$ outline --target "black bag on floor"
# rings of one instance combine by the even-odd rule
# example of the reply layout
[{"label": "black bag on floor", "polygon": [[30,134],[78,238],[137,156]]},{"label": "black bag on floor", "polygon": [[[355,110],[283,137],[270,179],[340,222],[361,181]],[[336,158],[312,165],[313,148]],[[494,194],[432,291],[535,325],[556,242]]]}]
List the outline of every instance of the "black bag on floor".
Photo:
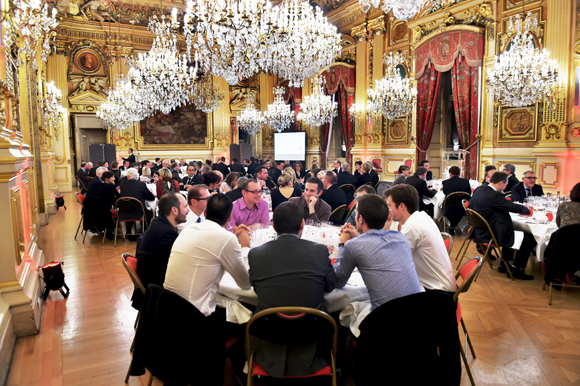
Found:
[{"label": "black bag on floor", "polygon": [[65,207],[63,208],[67,209],[65,205],[64,197],[61,195],[55,197],[55,202],[57,206],[57,210],[61,207]]}]

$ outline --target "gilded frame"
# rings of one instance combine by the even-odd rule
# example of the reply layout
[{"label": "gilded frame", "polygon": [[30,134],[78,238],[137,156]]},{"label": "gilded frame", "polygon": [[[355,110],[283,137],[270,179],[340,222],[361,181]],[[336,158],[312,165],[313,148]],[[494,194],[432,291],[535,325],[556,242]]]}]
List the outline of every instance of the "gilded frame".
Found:
[{"label": "gilded frame", "polygon": [[135,136],[135,144],[137,150],[166,151],[169,150],[212,150],[213,140],[213,113],[206,113],[207,133],[204,144],[143,144],[144,140],[141,135],[140,122],[133,125]]},{"label": "gilded frame", "polygon": [[393,17],[390,17],[389,29],[388,34],[389,32],[389,46],[392,46],[400,44],[407,42],[409,42],[410,29],[407,26],[407,32],[404,37],[403,37],[399,39],[395,40],[394,33],[396,29],[400,25],[406,25],[406,22],[398,20]]},{"label": "gilded frame", "polygon": [[[497,136],[497,143],[504,143],[516,141],[521,142],[536,142],[538,129],[537,125],[538,121],[538,103],[531,106],[519,107],[508,107],[500,106],[499,109],[500,124],[498,125]],[[524,139],[516,137],[514,138],[503,138],[502,134],[506,125],[507,116],[512,112],[521,110],[529,111],[533,117],[532,129],[533,133],[533,138]]]},{"label": "gilded frame", "polygon": [[25,253],[25,238],[22,211],[22,198],[20,188],[16,187],[11,189],[11,195],[10,199],[11,205],[11,212],[13,229],[14,243],[15,261],[18,266],[22,263],[22,258]]},{"label": "gilded frame", "polygon": [[[552,188],[557,188],[559,184],[558,183],[560,179],[561,169],[561,164],[558,162],[544,162],[539,165],[538,176],[538,180],[543,187]],[[556,180],[552,183],[548,183],[544,178],[544,172],[547,167],[553,167],[556,171]]]},{"label": "gilded frame", "polygon": [[[394,142],[401,143],[407,143],[408,141],[409,124],[410,120],[409,115],[401,117],[399,117],[393,120],[385,120],[384,126],[386,133],[386,144]],[[392,126],[399,122],[403,124],[404,130],[404,134],[399,138],[395,138],[393,135]]]}]

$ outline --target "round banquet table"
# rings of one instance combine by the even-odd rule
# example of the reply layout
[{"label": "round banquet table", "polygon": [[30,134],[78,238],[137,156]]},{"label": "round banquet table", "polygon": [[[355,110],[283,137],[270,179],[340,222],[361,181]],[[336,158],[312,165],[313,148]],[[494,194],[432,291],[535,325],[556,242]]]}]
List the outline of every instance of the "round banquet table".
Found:
[{"label": "round banquet table", "polygon": [[510,214],[514,228],[514,230],[532,234],[537,243],[536,254],[538,261],[543,261],[543,256],[549,240],[552,233],[556,231],[558,228],[555,221],[548,222],[548,224],[541,224],[532,217],[522,216],[512,213]]}]

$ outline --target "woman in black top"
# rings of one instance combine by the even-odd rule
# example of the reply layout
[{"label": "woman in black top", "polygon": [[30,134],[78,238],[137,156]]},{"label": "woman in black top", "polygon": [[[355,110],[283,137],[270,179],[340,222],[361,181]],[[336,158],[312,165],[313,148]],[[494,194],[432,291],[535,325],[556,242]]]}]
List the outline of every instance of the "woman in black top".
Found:
[{"label": "woman in black top", "polygon": [[369,164],[365,162],[360,169],[361,174],[358,176],[355,182],[355,186],[357,189],[361,186],[367,183],[372,182],[372,178],[370,174],[369,173],[371,168]]},{"label": "woman in black top", "polygon": [[293,179],[291,175],[285,173],[280,176],[278,180],[279,188],[271,190],[272,210],[274,210],[279,205],[284,202],[288,201],[289,197],[299,197],[303,194],[300,189],[293,186]]},{"label": "woman in black top", "polygon": [[294,166],[294,170],[296,174],[297,179],[299,180],[304,179],[304,178],[306,174],[303,168],[303,166],[301,162],[296,162]]}]

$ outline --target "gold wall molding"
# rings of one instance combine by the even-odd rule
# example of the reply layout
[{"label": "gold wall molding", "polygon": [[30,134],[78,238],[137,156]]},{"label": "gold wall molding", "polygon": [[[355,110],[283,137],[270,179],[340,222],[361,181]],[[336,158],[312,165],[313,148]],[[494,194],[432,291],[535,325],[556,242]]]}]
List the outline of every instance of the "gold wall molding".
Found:
[{"label": "gold wall molding", "polygon": [[[560,180],[561,166],[560,162],[544,162],[539,165],[538,182],[540,182],[543,187],[553,188],[557,188]],[[554,177],[549,179],[546,175],[549,169],[552,169],[553,173],[555,173]]]}]

